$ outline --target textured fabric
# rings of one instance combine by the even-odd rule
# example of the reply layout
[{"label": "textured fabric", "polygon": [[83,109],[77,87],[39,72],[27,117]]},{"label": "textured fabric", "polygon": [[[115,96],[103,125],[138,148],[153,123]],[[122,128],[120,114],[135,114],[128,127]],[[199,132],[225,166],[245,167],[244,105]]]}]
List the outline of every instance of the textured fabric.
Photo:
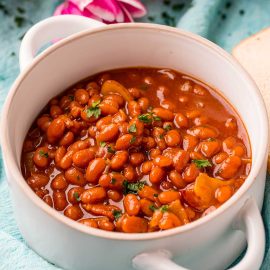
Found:
[{"label": "textured fabric", "polygon": [[[166,24],[179,27],[201,35],[217,43],[228,51],[242,39],[270,25],[270,0],[253,1],[247,0],[196,0],[192,1],[184,0],[145,0],[144,2],[147,6],[149,10],[148,15],[141,21]],[[1,1],[0,2],[0,110],[11,85],[19,73],[18,58],[19,45],[22,37],[25,32],[30,26],[38,21],[51,15],[59,1],[47,0],[23,0],[19,1],[13,0]],[[28,247],[17,228],[13,215],[9,192],[3,167],[1,153],[0,156],[0,270],[5,269],[11,270],[42,269],[54,270],[58,268],[47,262],[40,257]],[[270,205],[270,199],[269,195],[270,187],[270,178],[268,177],[267,181],[263,211],[262,212],[266,229],[267,240],[267,244],[264,263],[261,269],[265,270],[269,268],[269,262],[270,258],[269,247]]]}]

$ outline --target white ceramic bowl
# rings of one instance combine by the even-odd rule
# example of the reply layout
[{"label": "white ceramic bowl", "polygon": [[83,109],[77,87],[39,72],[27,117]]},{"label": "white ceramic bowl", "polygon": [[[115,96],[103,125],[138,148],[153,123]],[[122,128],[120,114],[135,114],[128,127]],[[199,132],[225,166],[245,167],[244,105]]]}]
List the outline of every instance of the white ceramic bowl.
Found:
[{"label": "white ceramic bowl", "polygon": [[[244,258],[234,269],[243,270],[258,269],[263,259],[265,239],[263,225],[259,210],[262,205],[265,181],[268,135],[266,110],[261,96],[256,86],[239,64],[226,52],[209,41],[190,33],[164,26],[148,24],[122,24],[105,26],[92,20],[75,16],[59,16],[42,21],[36,25],[26,34],[21,46],[20,58],[22,71],[10,91],[2,112],[1,141],[6,172],[14,205],[14,213],[21,232],[30,247],[47,260],[66,269],[84,270],[89,269],[111,269],[124,270],[134,267],[138,269],[186,269],[176,264],[193,269],[224,269],[238,256],[245,246],[245,239],[248,238],[248,249]],[[166,67],[184,72],[202,80],[218,89],[238,111],[247,129],[251,141],[253,162],[250,174],[241,188],[231,199],[211,214],[187,225],[166,231],[143,234],[129,234],[110,232],[87,227],[67,218],[50,207],[37,197],[24,180],[20,168],[20,159],[23,140],[33,120],[50,98],[59,93],[74,83],[90,75],[106,70],[133,66]],[[75,34],[64,39],[47,49],[34,59],[33,57],[40,47],[50,40],[64,37],[71,34]]]}]

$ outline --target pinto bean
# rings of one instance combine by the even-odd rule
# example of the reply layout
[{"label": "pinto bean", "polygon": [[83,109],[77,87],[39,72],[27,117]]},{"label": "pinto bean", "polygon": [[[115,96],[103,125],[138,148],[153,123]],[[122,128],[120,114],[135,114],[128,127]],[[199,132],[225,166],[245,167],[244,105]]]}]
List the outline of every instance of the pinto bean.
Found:
[{"label": "pinto bean", "polygon": [[127,162],[128,158],[128,152],[126,151],[120,151],[116,152],[116,153],[111,160],[111,161],[110,165],[113,170],[118,170],[122,169],[125,163]]},{"label": "pinto bean", "polygon": [[172,190],[167,190],[169,191],[164,191],[159,194],[158,197],[159,201],[163,204],[168,204],[175,200],[179,199],[180,197],[180,196],[179,192]]},{"label": "pinto bean", "polygon": [[68,204],[67,199],[66,201],[66,196],[64,191],[54,191],[53,194],[53,198],[54,208],[59,211],[63,211],[66,207]]},{"label": "pinto bean", "polygon": [[80,150],[73,154],[72,158],[74,165],[80,168],[84,168],[88,165],[90,161],[94,159],[95,155],[95,153],[94,148],[90,148],[86,149]]},{"label": "pinto bean", "polygon": [[169,110],[162,108],[154,108],[153,111],[154,114],[162,119],[162,120],[167,121],[172,121],[174,117],[174,114]]},{"label": "pinto bean", "polygon": [[86,179],[87,181],[92,183],[96,183],[103,172],[106,166],[106,163],[104,159],[100,158],[96,158],[90,162],[87,168],[86,173]]},{"label": "pinto bean", "polygon": [[99,132],[96,137],[97,141],[101,142],[104,141],[113,141],[117,136],[119,132],[118,126],[115,124],[110,124],[104,127],[103,127],[102,131]]},{"label": "pinto bean", "polygon": [[165,170],[160,167],[153,167],[151,170],[151,171],[149,175],[149,179],[151,183],[156,184],[161,182],[165,176]]},{"label": "pinto bean", "polygon": [[81,201],[86,204],[91,203],[95,203],[104,201],[106,197],[106,190],[102,187],[95,187],[88,189],[83,192],[80,197]]},{"label": "pinto bean", "polygon": [[72,167],[65,171],[65,177],[67,181],[68,182],[74,185],[83,186],[86,184],[86,180],[82,172],[77,169],[73,167]]},{"label": "pinto bean", "polygon": [[58,118],[57,118],[53,120],[48,127],[47,132],[47,139],[50,143],[54,143],[63,136],[65,128],[65,124],[63,120]]},{"label": "pinto bean", "polygon": [[122,231],[128,233],[142,233],[147,232],[147,227],[148,227],[146,219],[134,216],[127,216],[127,217],[123,219],[122,224]]},{"label": "pinto bean", "polygon": [[133,215],[134,216],[138,215],[138,214],[140,210],[140,205],[139,201],[136,196],[137,195],[131,194],[127,194],[125,197],[123,202],[126,213],[131,216]]},{"label": "pinto bean", "polygon": [[109,218],[110,220],[114,220],[113,210],[120,211],[120,210],[121,209],[116,206],[112,205],[94,204],[83,204],[82,207],[88,212],[89,212],[94,215],[101,216],[105,216]]},{"label": "pinto bean", "polygon": [[57,175],[51,182],[51,188],[54,190],[65,190],[67,188],[68,184],[65,178],[63,173],[61,173]]},{"label": "pinto bean", "polygon": [[233,178],[242,164],[241,158],[237,156],[229,156],[228,158],[223,161],[219,169],[218,170],[217,174],[223,178],[228,179]]},{"label": "pinto bean", "polygon": [[43,187],[47,185],[49,181],[49,177],[46,175],[42,173],[31,173],[31,176],[27,179],[27,183],[29,184],[32,189],[38,189]]},{"label": "pinto bean", "polygon": [[82,210],[81,210],[79,205],[72,205],[70,206],[69,206],[65,209],[64,214],[66,216],[71,219],[76,220],[77,220],[83,217],[83,213]]}]

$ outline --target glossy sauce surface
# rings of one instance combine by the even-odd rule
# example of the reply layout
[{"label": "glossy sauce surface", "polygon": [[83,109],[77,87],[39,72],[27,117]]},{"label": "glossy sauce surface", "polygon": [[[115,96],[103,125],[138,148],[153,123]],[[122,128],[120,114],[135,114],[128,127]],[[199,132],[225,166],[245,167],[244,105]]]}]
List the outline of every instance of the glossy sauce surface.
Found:
[{"label": "glossy sauce surface", "polygon": [[197,80],[186,75],[167,69],[141,68],[132,68],[105,72],[91,77],[73,86],[62,94],[52,99],[34,122],[27,135],[23,146],[21,166],[24,177],[35,193],[48,204],[68,217],[91,227],[112,231],[120,231],[130,233],[165,230],[189,223],[213,211],[230,198],[244,182],[251,168],[251,152],[247,133],[241,120],[230,104],[214,90]]}]

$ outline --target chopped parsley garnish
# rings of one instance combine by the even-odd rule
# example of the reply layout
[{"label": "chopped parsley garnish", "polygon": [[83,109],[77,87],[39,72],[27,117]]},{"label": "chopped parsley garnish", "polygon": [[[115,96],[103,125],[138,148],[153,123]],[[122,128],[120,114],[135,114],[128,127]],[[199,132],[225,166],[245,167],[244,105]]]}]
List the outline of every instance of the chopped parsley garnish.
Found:
[{"label": "chopped parsley garnish", "polygon": [[123,183],[123,194],[125,195],[129,193],[137,194],[139,190],[140,190],[144,187],[146,183],[145,181],[134,183],[129,183],[126,179]]},{"label": "chopped parsley garnish", "polygon": [[167,125],[163,128],[167,131],[168,131],[172,129],[172,126],[171,125]]},{"label": "chopped parsley garnish", "polygon": [[164,205],[160,207],[161,212],[163,212],[163,213],[168,211],[169,206],[168,205]]},{"label": "chopped parsley garnish", "polygon": [[162,135],[161,133],[159,136],[160,139],[163,139],[164,137],[163,133]]},{"label": "chopped parsley garnish", "polygon": [[157,195],[156,193],[152,196],[157,197],[158,197],[158,193]]},{"label": "chopped parsley garnish", "polygon": [[68,95],[68,98],[72,101],[74,101],[74,96],[72,95]]},{"label": "chopped parsley garnish", "polygon": [[49,157],[48,152],[42,151],[44,150],[40,150],[39,153],[40,156],[43,157],[48,158]]},{"label": "chopped parsley garnish", "polygon": [[114,178],[112,178],[110,182],[111,184],[115,184],[116,183],[116,179]]},{"label": "chopped parsley garnish", "polygon": [[116,151],[110,146],[108,146],[107,149],[108,152],[114,154]]},{"label": "chopped parsley garnish", "polygon": [[154,212],[154,211],[158,209],[156,206],[152,204],[152,205],[149,206],[149,209]]},{"label": "chopped parsley garnish", "polygon": [[131,144],[135,143],[136,139],[136,138],[137,137],[133,136],[130,141],[130,145]]},{"label": "chopped parsley garnish", "polygon": [[102,142],[104,141],[100,142],[100,146],[103,147],[107,146],[106,145],[106,142]]},{"label": "chopped parsley garnish", "polygon": [[101,101],[99,100],[94,102],[93,102],[91,106],[86,109],[87,118],[89,118],[93,116],[96,118],[98,118],[100,116],[101,112],[100,107],[99,109],[99,105]]},{"label": "chopped parsley garnish", "polygon": [[135,133],[137,130],[136,124],[132,124],[128,129],[128,132],[131,133]]},{"label": "chopped parsley garnish", "polygon": [[112,212],[114,217],[116,221],[122,216],[122,212],[119,210],[113,210],[113,212]]},{"label": "chopped parsley garnish", "polygon": [[79,202],[80,201],[80,197],[78,192],[74,192],[73,196],[76,200],[77,201]]},{"label": "chopped parsley garnish", "polygon": [[200,168],[212,167],[212,164],[207,160],[202,160],[196,159],[192,161],[197,167],[197,168],[201,169]]},{"label": "chopped parsley garnish", "polygon": [[153,113],[151,112],[143,114],[142,114],[138,116],[138,119],[142,122],[146,124],[149,124],[153,122],[154,121],[161,121],[161,118],[157,116],[153,115]]}]

